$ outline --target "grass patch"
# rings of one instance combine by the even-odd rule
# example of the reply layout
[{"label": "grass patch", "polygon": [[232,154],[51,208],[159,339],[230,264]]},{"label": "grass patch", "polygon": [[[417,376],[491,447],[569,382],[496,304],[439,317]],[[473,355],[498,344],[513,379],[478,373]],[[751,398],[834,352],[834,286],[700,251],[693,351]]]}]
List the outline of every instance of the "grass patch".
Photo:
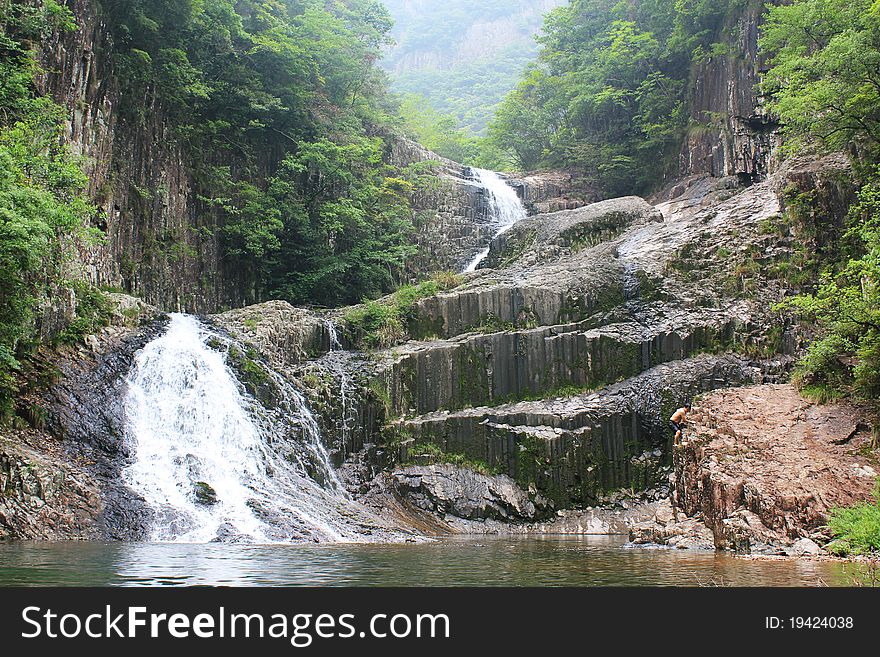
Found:
[{"label": "grass patch", "polygon": [[[800,394],[806,399],[820,405],[830,403],[838,400],[842,398],[843,394],[842,392],[830,386],[818,383],[806,385],[799,387]],[[796,374],[795,385],[798,383]]]},{"label": "grass patch", "polygon": [[96,334],[101,328],[109,325],[115,306],[114,302],[97,288],[83,281],[75,281],[68,283],[74,292],[76,301],[75,318],[56,336],[55,341],[61,344],[77,344],[84,336]]},{"label": "grass patch", "polygon": [[483,461],[476,459],[472,459],[463,454],[457,453],[445,452],[438,446],[432,443],[420,443],[413,446],[409,452],[408,459],[401,465],[424,465],[447,464],[469,469],[483,475],[492,476],[499,474],[499,470]]},{"label": "grass patch", "polygon": [[404,286],[391,295],[377,301],[369,301],[348,311],[344,318],[351,342],[363,348],[372,349],[388,348],[406,340],[409,334],[409,324],[416,320],[416,305],[419,301],[455,287],[460,283],[460,277],[450,272],[443,272],[434,275],[430,280],[418,284]]},{"label": "grass patch", "polygon": [[505,331],[514,331],[518,327],[512,322],[503,320],[495,314],[490,313],[482,317],[479,324],[468,328],[465,332],[474,332],[484,334],[490,334]]},{"label": "grass patch", "polygon": [[880,553],[880,479],[878,479],[873,492],[874,502],[866,502],[850,507],[839,507],[831,510],[829,520],[829,527],[834,540],[826,547],[833,553],[844,556],[849,555],[875,555]]}]

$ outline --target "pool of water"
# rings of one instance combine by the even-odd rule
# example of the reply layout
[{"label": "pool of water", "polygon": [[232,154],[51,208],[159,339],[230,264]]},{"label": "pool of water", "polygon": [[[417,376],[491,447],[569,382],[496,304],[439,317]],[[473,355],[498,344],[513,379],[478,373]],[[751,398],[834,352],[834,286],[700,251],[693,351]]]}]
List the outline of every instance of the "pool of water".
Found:
[{"label": "pool of water", "polygon": [[317,544],[271,545],[62,542],[22,542],[0,543],[0,586],[179,586],[202,585],[243,586],[726,586],[851,586],[856,575],[848,564],[806,561],[754,561],[711,552],[626,547],[623,537],[544,536],[540,537],[480,537],[455,537],[424,544]]}]

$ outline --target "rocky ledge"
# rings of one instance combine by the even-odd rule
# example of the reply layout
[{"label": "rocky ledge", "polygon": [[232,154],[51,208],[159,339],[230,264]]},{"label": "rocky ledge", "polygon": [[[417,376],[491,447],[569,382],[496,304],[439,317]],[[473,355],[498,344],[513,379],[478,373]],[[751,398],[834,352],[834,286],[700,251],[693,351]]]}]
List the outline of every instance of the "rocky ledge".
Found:
[{"label": "rocky ledge", "polygon": [[114,293],[108,296],[115,305],[109,325],[75,345],[40,350],[32,359],[31,368],[43,373],[19,403],[28,410],[30,428],[0,430],[0,539],[135,539],[143,538],[148,515],[141,500],[122,484],[119,474],[130,456],[124,437],[124,417],[122,401],[126,385],[125,377],[137,352],[163,329],[167,318],[140,299]]},{"label": "rocky ledge", "polygon": [[16,431],[7,436],[0,436],[0,539],[62,539],[99,538],[94,527],[94,520],[100,513],[103,507],[98,485],[90,476],[64,457],[61,445],[54,441],[47,446],[45,437],[34,431]]},{"label": "rocky ledge", "polygon": [[634,543],[657,543],[683,547],[706,547],[750,553],[802,555],[819,553],[821,545],[828,541],[825,525],[830,509],[868,500],[877,475],[877,462],[870,449],[871,431],[864,408],[846,402],[818,406],[804,399],[792,385],[764,385],[711,392],[696,403],[683,442],[675,448],[672,504],[662,505],[651,520],[636,525],[630,534]]},{"label": "rocky ledge", "polygon": [[530,495],[521,489],[510,477],[503,475],[492,476],[478,473],[468,469],[446,464],[423,466],[409,466],[394,470],[390,475],[395,492],[416,508],[443,516],[449,515],[467,520],[531,521],[544,517],[551,511],[551,504],[539,494]]}]

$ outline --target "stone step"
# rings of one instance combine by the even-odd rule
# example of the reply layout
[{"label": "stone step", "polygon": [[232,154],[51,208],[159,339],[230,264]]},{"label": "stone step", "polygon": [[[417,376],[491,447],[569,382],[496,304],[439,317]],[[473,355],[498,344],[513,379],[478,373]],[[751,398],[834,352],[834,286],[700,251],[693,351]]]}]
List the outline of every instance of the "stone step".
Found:
[{"label": "stone step", "polygon": [[657,312],[648,326],[632,320],[596,327],[596,319],[576,323],[483,334],[467,334],[446,340],[408,343],[382,354],[377,379],[387,392],[392,416],[421,415],[440,410],[456,410],[471,406],[496,405],[509,401],[546,396],[564,388],[598,388],[635,375],[660,363],[681,359],[703,351],[719,353],[729,348],[744,321],[734,307],[724,309],[698,309],[665,317]]},{"label": "stone step", "polygon": [[397,420],[386,429],[386,442],[400,450],[400,459],[405,462],[417,454],[421,444],[430,443],[451,454],[459,454],[484,463],[514,478],[526,490],[531,486],[563,506],[592,504],[610,491],[626,488],[642,490],[661,484],[670,463],[668,416],[679,406],[701,392],[753,381],[757,370],[741,357],[703,355],[653,367],[644,373],[600,391],[561,398],[441,412]]}]

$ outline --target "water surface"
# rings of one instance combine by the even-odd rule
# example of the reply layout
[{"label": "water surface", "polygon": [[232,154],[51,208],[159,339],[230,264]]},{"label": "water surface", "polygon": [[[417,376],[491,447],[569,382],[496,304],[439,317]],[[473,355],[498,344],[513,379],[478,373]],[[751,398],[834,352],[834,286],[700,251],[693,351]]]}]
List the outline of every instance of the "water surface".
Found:
[{"label": "water surface", "polygon": [[623,537],[546,536],[542,537],[459,537],[422,544],[312,544],[276,545],[48,542],[17,542],[0,544],[0,585],[141,586],[219,585],[224,586],[762,586],[844,586],[853,584],[853,568],[848,564],[806,561],[754,561],[711,552],[625,547]]}]

